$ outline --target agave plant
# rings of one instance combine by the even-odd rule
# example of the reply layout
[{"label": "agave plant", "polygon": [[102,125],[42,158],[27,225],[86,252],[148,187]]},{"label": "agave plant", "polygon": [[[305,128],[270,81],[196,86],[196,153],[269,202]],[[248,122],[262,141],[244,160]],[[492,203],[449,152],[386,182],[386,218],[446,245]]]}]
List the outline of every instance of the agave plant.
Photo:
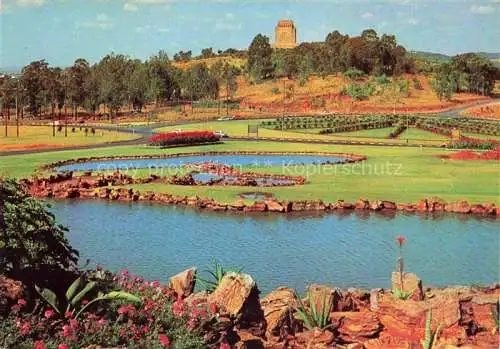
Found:
[{"label": "agave plant", "polygon": [[395,288],[393,291],[393,296],[397,299],[403,300],[407,300],[411,298],[413,296],[414,292],[415,291],[406,291],[406,292],[398,288]]},{"label": "agave plant", "polygon": [[208,293],[212,293],[218,286],[221,282],[224,276],[229,272],[237,273],[238,274],[242,272],[243,268],[231,268],[225,269],[214,257],[212,269],[207,269],[203,271],[208,274],[208,278],[204,279],[196,275],[196,280],[203,284],[205,288]]},{"label": "agave plant", "polygon": [[133,303],[142,303],[141,299],[129,293],[122,291],[114,291],[104,294],[100,292],[97,297],[91,300],[81,308],[81,303],[85,296],[95,288],[97,282],[91,281],[84,284],[84,278],[83,275],[75,280],[68,288],[63,299],[58,298],[56,294],[51,290],[47,288],[41,288],[35,284],[35,289],[40,295],[52,308],[60,317],[64,316],[68,311],[73,313],[79,309],[75,316],[75,319],[88,308],[92,304],[104,300],[121,300]]},{"label": "agave plant", "polygon": [[299,319],[303,321],[304,325],[307,329],[311,330],[315,328],[325,329],[330,326],[329,321],[329,315],[331,311],[332,306],[331,302],[327,307],[327,294],[323,294],[321,302],[321,309],[316,308],[319,306],[313,300],[311,292],[309,291],[307,296],[309,304],[307,309],[300,298],[298,300],[298,306],[296,309],[296,315]]},{"label": "agave plant", "polygon": [[427,314],[425,328],[425,337],[421,342],[423,349],[432,349],[437,348],[437,344],[439,335],[441,329],[441,325],[439,325],[437,329],[434,331],[432,331],[431,322],[432,324],[432,309],[429,309],[428,313]]}]

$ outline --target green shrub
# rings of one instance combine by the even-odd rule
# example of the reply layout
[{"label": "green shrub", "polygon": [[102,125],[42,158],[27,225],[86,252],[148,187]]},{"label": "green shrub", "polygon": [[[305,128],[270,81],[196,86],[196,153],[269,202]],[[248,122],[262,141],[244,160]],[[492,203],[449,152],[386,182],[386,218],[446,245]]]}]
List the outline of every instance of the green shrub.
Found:
[{"label": "green shrub", "polygon": [[327,305],[327,299],[328,295],[325,293],[322,298],[320,308],[318,309],[316,304],[313,299],[310,291],[309,290],[307,296],[309,304],[309,307],[305,307],[305,306],[300,298],[298,300],[299,305],[296,309],[296,314],[299,319],[303,321],[305,327],[310,330],[317,328],[324,329],[328,327],[330,322],[329,315],[331,311],[331,304]]}]

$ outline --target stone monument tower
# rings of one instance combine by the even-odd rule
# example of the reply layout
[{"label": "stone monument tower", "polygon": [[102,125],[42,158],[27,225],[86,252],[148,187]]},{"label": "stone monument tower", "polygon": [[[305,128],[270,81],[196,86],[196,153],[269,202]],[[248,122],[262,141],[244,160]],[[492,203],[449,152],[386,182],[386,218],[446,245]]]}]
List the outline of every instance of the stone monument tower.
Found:
[{"label": "stone monument tower", "polygon": [[279,20],[276,26],[275,31],[275,48],[282,48],[286,49],[293,48],[297,46],[297,37],[296,28],[292,20]]}]

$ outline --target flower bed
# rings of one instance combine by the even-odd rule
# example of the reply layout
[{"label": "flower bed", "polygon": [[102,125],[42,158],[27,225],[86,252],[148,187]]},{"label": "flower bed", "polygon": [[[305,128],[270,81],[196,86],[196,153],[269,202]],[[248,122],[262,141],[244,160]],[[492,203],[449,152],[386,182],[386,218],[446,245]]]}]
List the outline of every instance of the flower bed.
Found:
[{"label": "flower bed", "polygon": [[211,143],[220,141],[220,137],[212,131],[184,131],[180,132],[172,132],[156,134],[150,138],[150,145],[157,146],[186,145],[207,143]]}]

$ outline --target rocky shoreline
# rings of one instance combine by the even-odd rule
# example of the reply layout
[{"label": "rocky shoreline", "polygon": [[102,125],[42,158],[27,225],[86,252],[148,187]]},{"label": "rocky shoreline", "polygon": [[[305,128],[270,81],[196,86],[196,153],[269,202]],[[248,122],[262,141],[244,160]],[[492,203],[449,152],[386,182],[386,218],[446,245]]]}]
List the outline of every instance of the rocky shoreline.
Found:
[{"label": "rocky shoreline", "polygon": [[261,201],[256,201],[250,204],[240,199],[231,204],[218,202],[212,199],[202,198],[195,196],[177,196],[165,193],[145,192],[135,191],[131,188],[112,188],[118,186],[135,184],[152,183],[156,181],[162,181],[161,177],[151,176],[147,178],[135,179],[118,172],[111,175],[93,175],[90,171],[81,176],[74,177],[72,172],[65,172],[45,178],[26,179],[22,181],[24,187],[33,197],[62,199],[73,198],[97,198],[107,200],[113,200],[137,202],[156,202],[166,204],[180,205],[213,211],[229,211],[249,213],[258,213],[269,212],[276,213],[349,211],[414,212],[421,213],[430,212],[434,213],[445,212],[495,217],[500,217],[500,207],[496,207],[494,203],[480,204],[471,204],[466,201],[446,202],[439,198],[423,198],[417,203],[397,203],[387,200],[372,200],[360,199],[354,203],[341,200],[331,203],[326,203],[320,200],[281,201],[271,198]]}]

